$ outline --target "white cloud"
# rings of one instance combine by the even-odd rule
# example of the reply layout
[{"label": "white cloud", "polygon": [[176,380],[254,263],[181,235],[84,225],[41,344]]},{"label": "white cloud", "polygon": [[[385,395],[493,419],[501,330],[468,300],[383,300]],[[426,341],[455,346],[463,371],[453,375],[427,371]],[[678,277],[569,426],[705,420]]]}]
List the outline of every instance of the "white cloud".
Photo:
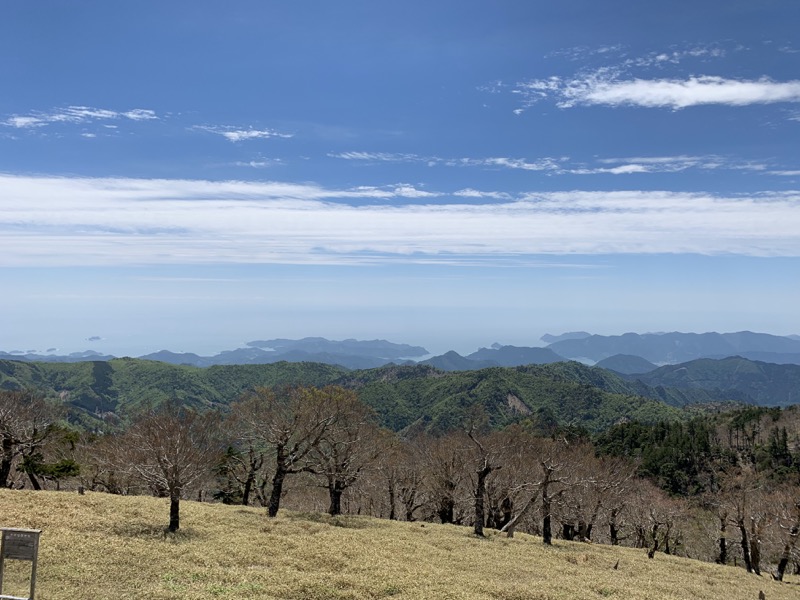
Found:
[{"label": "white cloud", "polygon": [[767,79],[753,80],[734,80],[711,76],[691,77],[687,80],[645,80],[594,82],[585,87],[579,86],[569,90],[565,105],[574,103],[591,104],[603,104],[613,106],[630,105],[646,107],[665,107],[675,109],[707,104],[720,104],[734,106],[741,106],[785,102],[800,102],[800,81],[777,82]]},{"label": "white cloud", "polygon": [[557,170],[561,161],[566,159],[546,157],[531,161],[523,158],[501,157],[473,158],[469,157],[455,158],[446,158],[435,156],[427,156],[405,153],[357,152],[344,152],[342,153],[329,153],[328,156],[347,160],[357,160],[369,162],[387,162],[422,163],[432,167],[441,165],[452,167],[477,167],[518,169],[532,171],[544,171]]},{"label": "white cloud", "polygon": [[653,170],[651,167],[640,164],[627,164],[614,167],[583,169],[571,169],[566,172],[573,174],[585,175],[588,174],[604,174],[604,173],[617,175],[622,174],[645,173],[651,172]]},{"label": "white cloud", "polygon": [[733,170],[762,171],[768,168],[765,164],[731,158],[718,155],[695,156],[687,155],[677,155],[675,156],[642,156],[622,158],[600,158],[596,161],[603,165],[617,165],[612,167],[587,168],[589,167],[573,168],[565,167],[563,172],[571,174],[595,174],[600,173],[619,174],[642,173],[674,173],[691,169],[700,170]]},{"label": "white cloud", "polygon": [[349,160],[353,160],[377,162],[427,162],[431,160],[437,161],[441,159],[433,157],[427,158],[414,154],[374,152],[370,152],[350,151],[352,152],[328,153],[329,157]]},{"label": "white cloud", "polygon": [[126,119],[136,121],[159,119],[155,111],[147,109],[134,109],[122,112],[113,110],[80,106],[69,106],[64,108],[57,108],[47,112],[32,112],[26,115],[13,115],[2,121],[3,125],[20,129],[39,127],[57,123],[67,123],[76,124],[107,120]]},{"label": "white cloud", "polygon": [[769,171],[769,174],[773,175],[784,176],[800,176],[800,170],[776,170],[774,171]]},{"label": "white cloud", "polygon": [[[757,256],[800,256],[800,192],[768,193],[741,196],[645,191],[599,191],[538,193],[500,202],[493,198],[477,203],[475,194],[460,192],[472,202],[428,202],[429,197],[443,193],[423,191],[405,184],[380,188],[363,187],[341,190],[314,185],[273,182],[61,178],[0,176],[0,252],[5,266],[31,266],[226,263],[324,263],[351,264],[400,261],[461,263],[466,260],[496,260],[545,254],[727,253]],[[385,202],[392,198],[405,200],[401,204]]]},{"label": "white cloud", "polygon": [[453,193],[454,196],[468,198],[491,198],[501,200],[507,200],[512,199],[510,195],[504,192],[488,191],[490,192],[477,190],[470,188],[464,188],[466,189],[459,190]]},{"label": "white cloud", "polygon": [[222,136],[234,143],[246,140],[276,138],[292,138],[294,134],[283,133],[270,129],[264,129],[260,130],[251,128],[245,129],[238,129],[234,127],[226,126],[195,126],[193,129],[201,130]]},{"label": "white cloud", "polygon": [[716,76],[701,76],[684,79],[620,79],[618,70],[604,69],[584,76],[570,79],[554,77],[542,80],[533,80],[519,84],[515,91],[524,97],[525,107],[546,98],[554,99],[559,107],[568,108],[581,105],[630,106],[653,108],[669,108],[677,110],[694,106],[715,104],[733,106],[745,106],[755,104],[788,103],[800,102],[800,80],[780,82],[765,78],[754,80],[728,79]]},{"label": "white cloud", "polygon": [[255,168],[259,169],[268,168],[275,166],[281,165],[284,161],[281,159],[255,159],[250,161],[238,161],[234,163],[233,162],[234,166]]}]

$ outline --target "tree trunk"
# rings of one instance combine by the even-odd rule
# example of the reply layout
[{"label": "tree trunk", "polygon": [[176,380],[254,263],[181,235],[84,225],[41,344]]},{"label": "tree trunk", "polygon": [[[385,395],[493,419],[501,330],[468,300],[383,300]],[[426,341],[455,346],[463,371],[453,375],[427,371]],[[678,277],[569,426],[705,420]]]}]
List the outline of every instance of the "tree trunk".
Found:
[{"label": "tree trunk", "polygon": [[388,489],[389,511],[389,520],[396,520],[396,503],[395,482],[393,477],[389,477],[387,480]]},{"label": "tree trunk", "polygon": [[657,552],[659,545],[658,535],[659,523],[654,523],[652,530],[653,546],[649,549],[648,554],[648,559],[653,559],[656,552]]},{"label": "tree trunk", "polygon": [[549,495],[549,487],[554,470],[552,466],[542,461],[541,465],[544,472],[541,485],[543,518],[542,529],[542,535],[543,543],[547,545],[552,545],[551,510],[552,499]]},{"label": "tree trunk", "polygon": [[716,563],[725,565],[727,561],[727,541],[726,537],[727,521],[727,514],[720,515],[720,526],[719,549],[718,557]]},{"label": "tree trunk", "polygon": [[778,581],[782,581],[787,567],[800,532],[800,523],[791,528],[788,540],[784,547],[777,569],[774,579]]},{"label": "tree trunk", "polygon": [[617,546],[619,543],[619,532],[616,519],[618,512],[616,508],[615,508],[610,511],[609,525],[609,529],[610,541],[612,546]]},{"label": "tree trunk", "polygon": [[179,528],[180,514],[179,514],[180,490],[173,490],[170,495],[170,511],[168,531],[172,533],[176,532]]},{"label": "tree trunk", "polygon": [[751,560],[750,548],[748,540],[748,535],[744,521],[741,519],[737,521],[737,525],[740,531],[741,537],[742,556],[748,573],[752,573],[753,571]]},{"label": "tree trunk", "polygon": [[760,566],[760,546],[761,544],[759,527],[754,520],[751,520],[750,556],[753,572],[757,575],[761,575]]},{"label": "tree trunk", "polygon": [[507,538],[513,538],[515,528],[517,523],[528,511],[533,505],[538,496],[539,490],[537,490],[523,507],[518,514],[511,519],[501,528],[501,532],[507,532]]},{"label": "tree trunk", "polygon": [[279,510],[282,493],[282,487],[287,473],[286,472],[282,465],[277,465],[276,472],[272,481],[272,488],[268,505],[268,516],[272,518],[276,517]]},{"label": "tree trunk", "polygon": [[551,500],[544,489],[543,491],[542,507],[543,513],[542,536],[543,544],[552,545],[551,515]]},{"label": "tree trunk", "polygon": [[334,480],[329,483],[328,489],[329,489],[330,504],[328,512],[331,516],[336,516],[341,514],[341,499],[345,486],[338,480]]},{"label": "tree trunk", "polygon": [[33,470],[28,470],[27,473],[28,476],[32,486],[34,490],[39,491],[42,489],[42,488],[38,480],[32,471]]},{"label": "tree trunk", "polygon": [[493,469],[487,462],[484,462],[484,466],[477,471],[477,479],[474,510],[475,512],[474,531],[474,535],[484,537],[483,531],[485,519],[485,497],[486,479]]}]

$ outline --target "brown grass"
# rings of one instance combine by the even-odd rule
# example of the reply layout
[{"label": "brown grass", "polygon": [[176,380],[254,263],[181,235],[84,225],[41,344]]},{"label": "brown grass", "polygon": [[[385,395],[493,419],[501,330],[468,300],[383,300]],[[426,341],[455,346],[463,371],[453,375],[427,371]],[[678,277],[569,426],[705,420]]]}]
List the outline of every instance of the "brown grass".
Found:
[{"label": "brown grass", "polygon": [[[510,540],[493,531],[486,539],[475,538],[467,528],[415,523],[398,523],[362,517],[331,518],[319,514],[285,513],[270,521],[263,510],[182,501],[182,528],[176,535],[163,535],[168,512],[167,500],[144,497],[122,497],[96,493],[36,492],[0,490],[0,526],[42,529],[37,600],[265,598],[322,600],[345,599],[495,599],[504,600],[601,598],[671,600],[757,599],[761,589],[768,600],[800,599],[800,581],[796,576],[781,584],[732,568],[658,554],[650,561],[643,551],[558,541],[551,547],[544,547],[539,539],[520,534]],[[4,593],[25,594],[24,563],[8,561]]]}]

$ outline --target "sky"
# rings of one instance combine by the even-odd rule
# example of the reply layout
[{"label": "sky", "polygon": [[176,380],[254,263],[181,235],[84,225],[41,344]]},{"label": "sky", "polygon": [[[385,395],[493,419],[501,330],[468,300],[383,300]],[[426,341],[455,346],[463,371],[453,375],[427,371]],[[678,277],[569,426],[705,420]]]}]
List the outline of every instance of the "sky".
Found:
[{"label": "sky", "polygon": [[0,350],[68,353],[85,350],[135,356],[162,349],[209,354],[269,338],[381,339],[467,353],[491,344],[540,345],[541,334],[581,330],[607,335],[666,331],[759,331],[783,335],[800,333],[800,5],[796,0],[678,0],[668,3],[582,0],[226,1],[5,0],[0,30]]}]

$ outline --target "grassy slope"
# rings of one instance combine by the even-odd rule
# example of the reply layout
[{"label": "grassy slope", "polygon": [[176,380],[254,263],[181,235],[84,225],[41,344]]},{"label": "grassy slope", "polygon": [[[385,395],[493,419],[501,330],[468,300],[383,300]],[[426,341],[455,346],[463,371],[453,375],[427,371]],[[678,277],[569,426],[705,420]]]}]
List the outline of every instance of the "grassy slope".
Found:
[{"label": "grassy slope", "polygon": [[[642,551],[559,541],[547,549],[539,540],[519,533],[512,541],[493,532],[485,540],[474,538],[466,528],[415,523],[398,523],[362,517],[330,518],[320,515],[286,513],[270,521],[260,509],[182,502],[182,531],[165,539],[160,531],[167,514],[167,501],[146,497],[119,497],[96,493],[81,496],[71,493],[0,490],[2,526],[42,528],[37,600],[260,598],[305,599],[309,600],[398,598],[411,600],[496,598],[501,600],[603,598],[673,600],[678,599],[756,599],[761,589],[769,600],[800,598],[800,582],[796,576],[782,584],[747,574],[743,570],[657,554],[652,561]],[[7,568],[5,593],[25,593],[18,568]],[[8,567],[28,564],[8,561]]]}]

